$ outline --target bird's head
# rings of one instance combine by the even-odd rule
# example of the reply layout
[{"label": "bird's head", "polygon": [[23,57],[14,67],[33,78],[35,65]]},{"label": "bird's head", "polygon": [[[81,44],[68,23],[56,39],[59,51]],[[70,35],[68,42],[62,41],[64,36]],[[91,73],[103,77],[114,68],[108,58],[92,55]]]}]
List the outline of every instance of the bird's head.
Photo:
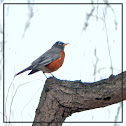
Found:
[{"label": "bird's head", "polygon": [[53,48],[54,47],[59,48],[63,50],[65,46],[69,44],[70,43],[64,43],[60,41],[58,41],[51,47]]}]

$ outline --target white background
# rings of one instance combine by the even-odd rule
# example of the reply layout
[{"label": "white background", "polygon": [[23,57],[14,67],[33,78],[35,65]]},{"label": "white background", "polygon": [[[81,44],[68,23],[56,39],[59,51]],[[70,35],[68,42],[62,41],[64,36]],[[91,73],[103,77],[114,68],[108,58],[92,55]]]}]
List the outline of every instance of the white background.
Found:
[{"label": "white background", "polygon": [[[5,53],[4,51],[5,57],[5,101],[8,97],[6,107],[7,115],[8,120],[13,121],[33,121],[36,109],[39,101],[40,95],[44,85],[46,79],[42,72],[39,72],[29,76],[27,75],[29,71],[17,76],[13,81],[13,77],[16,73],[29,66],[31,62],[46,51],[57,41],[62,41],[65,43],[71,43],[65,47],[65,51],[66,57],[63,66],[57,71],[53,73],[57,78],[67,80],[80,80],[83,82],[91,82],[98,81],[105,78],[109,77],[112,73],[110,58],[108,49],[108,45],[109,44],[110,53],[112,61],[113,73],[115,76],[121,72],[121,35],[122,37],[121,30],[121,5],[111,5],[111,8],[104,5],[94,5],[95,9],[98,7],[90,18],[88,22],[88,26],[85,31],[83,30],[85,21],[87,23],[87,18],[86,14],[91,12],[92,5],[83,4],[79,5],[41,5],[32,5],[33,11],[34,16],[30,17],[30,10],[27,5],[6,5],[5,10]],[[72,114],[72,116],[68,118],[64,121],[115,121],[120,104],[116,104],[104,108],[100,108],[93,110]],[[74,126],[79,125],[109,125],[122,126],[126,125],[125,114],[125,107],[126,105],[124,101],[124,123],[116,124],[111,123],[109,124],[85,124],[77,123],[79,124],[70,123],[72,124],[66,123],[62,125],[64,126],[68,125]],[[2,106],[2,99],[3,95],[2,90],[3,86],[0,83],[0,126],[6,126],[2,122]],[[0,21],[2,27],[2,3],[0,9],[0,14],[1,18]],[[117,121],[121,121],[121,110],[120,108]],[[26,125],[30,126],[33,124],[10,124],[13,126],[22,125]],[[124,16],[124,34],[125,36],[125,14]],[[125,39],[124,35],[124,55],[125,57]],[[11,107],[11,116],[10,113],[10,106],[13,98],[13,103]],[[7,92],[10,85],[11,85],[8,96],[7,98]],[[124,1],[118,1],[124,3],[124,13],[125,11],[125,5],[126,5]],[[7,2],[20,2],[12,0]],[[0,41],[2,41],[2,36],[0,33]],[[117,22],[117,30],[115,23],[115,19]],[[112,0],[108,2],[117,2]],[[124,64],[126,63],[124,56]],[[124,66],[124,72],[126,69],[126,67]],[[103,15],[103,14],[105,14],[105,20]],[[106,22],[106,28],[104,27]],[[107,36],[108,38],[108,42],[107,44]],[[96,55],[94,54],[96,49]],[[96,65],[96,71],[94,70]],[[51,76],[48,73],[47,76]],[[90,2],[89,0],[86,2]],[[96,72],[94,75],[94,71]]]}]

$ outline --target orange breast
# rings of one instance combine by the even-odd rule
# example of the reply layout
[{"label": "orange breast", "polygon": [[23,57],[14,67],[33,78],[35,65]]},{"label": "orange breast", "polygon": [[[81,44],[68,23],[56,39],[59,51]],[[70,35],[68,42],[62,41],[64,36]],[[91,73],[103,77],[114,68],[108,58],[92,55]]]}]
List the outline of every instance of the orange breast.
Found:
[{"label": "orange breast", "polygon": [[61,53],[61,54],[60,58],[59,58],[48,65],[47,68],[51,71],[49,72],[53,72],[59,69],[62,65],[64,61],[65,54],[63,50]]}]

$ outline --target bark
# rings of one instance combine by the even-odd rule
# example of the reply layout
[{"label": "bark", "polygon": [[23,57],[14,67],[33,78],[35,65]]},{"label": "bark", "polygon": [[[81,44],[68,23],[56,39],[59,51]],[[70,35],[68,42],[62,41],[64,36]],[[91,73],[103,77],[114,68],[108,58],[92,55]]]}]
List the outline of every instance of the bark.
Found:
[{"label": "bark", "polygon": [[53,77],[49,78],[46,80],[44,88],[41,95],[38,107],[36,110],[35,118],[34,119],[33,126],[61,126],[65,119],[72,114],[76,112],[80,112],[86,110],[87,110],[104,107],[113,104],[126,100],[126,72],[124,72],[116,76],[112,75],[109,78],[101,80],[97,82],[89,83],[83,83],[80,81],[72,81],[60,80]]}]

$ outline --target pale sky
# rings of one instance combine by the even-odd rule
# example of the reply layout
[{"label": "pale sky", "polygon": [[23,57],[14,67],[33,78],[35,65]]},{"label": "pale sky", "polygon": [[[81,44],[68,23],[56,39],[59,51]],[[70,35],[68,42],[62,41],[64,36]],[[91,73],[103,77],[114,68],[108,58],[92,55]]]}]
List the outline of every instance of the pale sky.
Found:
[{"label": "pale sky", "polygon": [[[114,75],[121,73],[121,5],[111,5],[115,13],[108,7],[107,12],[104,5],[99,5],[98,11],[97,13],[97,8],[94,12],[94,17],[91,17],[89,21],[89,25],[85,31],[83,31],[84,24],[86,21],[86,13],[89,13],[92,8],[91,5],[47,5],[32,5],[34,14],[29,23],[28,17],[29,13],[27,5],[10,5],[5,7],[5,70],[5,97],[7,94],[7,90],[13,79],[14,74],[29,66],[33,60],[37,58],[46,51],[57,41],[62,41],[65,43],[71,43],[65,47],[65,60],[63,65],[60,69],[53,73],[57,78],[65,80],[80,80],[83,82],[92,82],[109,77],[112,73],[110,68],[111,64],[109,55],[108,50],[107,38],[106,34],[105,23],[102,19],[104,19],[103,12],[106,13],[106,24],[111,57],[112,60],[113,72]],[[14,93],[17,92],[14,98],[12,106],[12,111],[10,119],[12,121],[33,121],[36,108],[37,108],[41,92],[43,88],[46,79],[42,72],[39,72],[29,76],[27,75],[29,71],[16,77],[13,82],[12,86],[11,86],[7,103],[7,115],[9,119],[10,106]],[[117,111],[119,104],[114,105],[110,106],[73,114],[72,116],[67,118],[65,121],[114,121]],[[97,60],[94,53],[96,48],[96,54],[99,60],[98,60],[96,72],[94,77],[94,66]],[[79,126],[85,124],[69,124],[66,123],[62,126],[74,126],[78,125]],[[16,126],[19,125],[25,126],[24,125],[30,126],[33,124],[11,124]],[[118,24],[116,31],[114,22],[116,18]],[[31,23],[24,33],[24,31],[26,24]],[[117,121],[121,121],[121,110]],[[124,115],[126,116],[125,110],[126,106],[124,101]],[[99,19],[97,20],[95,16],[98,14]],[[0,112],[3,112],[1,108],[2,108],[0,104]],[[112,126],[115,124],[106,124]],[[94,126],[99,124],[91,124]],[[124,126],[124,123],[119,125]],[[126,69],[124,65],[124,72]],[[1,126],[1,118],[0,120],[0,126]],[[51,76],[48,73],[47,76]],[[2,126],[6,126],[3,123]],[[90,123],[85,125],[91,125]],[[125,123],[126,125],[126,121],[124,118]],[[98,5],[94,5],[95,7]],[[2,97],[1,93],[0,97]],[[0,114],[0,118],[2,117]]]}]

